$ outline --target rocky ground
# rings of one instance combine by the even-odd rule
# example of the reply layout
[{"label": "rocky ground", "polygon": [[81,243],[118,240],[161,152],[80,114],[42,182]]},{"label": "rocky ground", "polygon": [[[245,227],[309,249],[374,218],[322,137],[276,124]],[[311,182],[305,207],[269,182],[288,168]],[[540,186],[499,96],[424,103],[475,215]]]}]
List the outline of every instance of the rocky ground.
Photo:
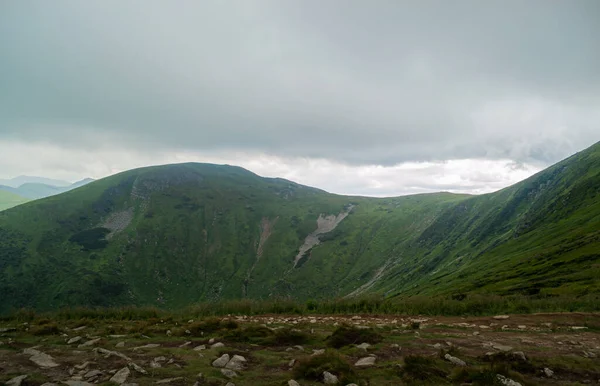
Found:
[{"label": "rocky ground", "polygon": [[234,316],[216,319],[192,320],[181,318],[125,321],[109,320],[60,320],[38,319],[29,321],[0,321],[0,381],[8,385],[70,385],[111,384],[224,385],[316,385],[320,384],[359,385],[436,385],[440,384],[511,385],[563,385],[600,384],[600,314],[562,313],[558,314],[502,315],[483,317],[415,317],[358,315],[350,316]]}]

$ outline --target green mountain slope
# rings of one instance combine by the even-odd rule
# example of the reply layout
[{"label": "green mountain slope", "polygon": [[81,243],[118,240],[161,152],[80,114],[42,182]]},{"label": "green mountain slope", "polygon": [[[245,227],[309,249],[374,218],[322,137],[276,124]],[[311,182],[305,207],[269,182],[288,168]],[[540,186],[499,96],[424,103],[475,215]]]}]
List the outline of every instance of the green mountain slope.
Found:
[{"label": "green mountain slope", "polygon": [[19,205],[28,201],[28,199],[15,194],[8,191],[0,190],[0,211]]},{"label": "green mountain slope", "polygon": [[138,169],[112,176],[60,195],[34,201],[0,213],[0,312],[15,307],[30,306],[45,310],[67,305],[101,306],[130,304],[181,307],[202,300],[291,296],[300,299],[345,296],[376,292],[392,296],[399,294],[518,293],[574,293],[599,292],[598,256],[600,248],[600,143],[516,185],[489,195],[471,196],[442,193],[391,198],[372,198],[339,196],[281,179],[262,178],[241,168],[206,164],[182,164]]},{"label": "green mountain slope", "polygon": [[[12,193],[28,199],[39,199],[55,195],[78,188],[87,184],[95,180],[89,178],[64,186],[58,186],[35,182],[27,182],[15,187],[3,185],[0,185],[0,191]],[[45,180],[45,179],[38,177],[26,177],[33,180],[34,179]],[[18,178],[8,181],[14,182],[20,179]],[[47,181],[53,181],[52,179]]]}]

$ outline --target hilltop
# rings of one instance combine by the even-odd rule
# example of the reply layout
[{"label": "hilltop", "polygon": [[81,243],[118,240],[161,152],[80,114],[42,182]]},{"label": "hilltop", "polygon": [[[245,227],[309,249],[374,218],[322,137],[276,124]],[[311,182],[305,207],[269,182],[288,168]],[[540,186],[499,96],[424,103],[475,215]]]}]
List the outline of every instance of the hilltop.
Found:
[{"label": "hilltop", "polygon": [[144,305],[177,308],[198,302],[228,299],[289,297],[300,300],[352,296],[373,293],[387,296],[440,295],[460,298],[472,293],[539,296],[580,295],[599,292],[600,188],[600,144],[595,145],[515,185],[491,194],[474,196],[440,193],[388,198],[349,197],[337,195],[282,179],[264,178],[235,166],[188,163],[136,169],[87,184],[75,190],[41,200],[37,200],[0,213],[0,312],[23,306],[45,309],[79,305],[94,306]]}]

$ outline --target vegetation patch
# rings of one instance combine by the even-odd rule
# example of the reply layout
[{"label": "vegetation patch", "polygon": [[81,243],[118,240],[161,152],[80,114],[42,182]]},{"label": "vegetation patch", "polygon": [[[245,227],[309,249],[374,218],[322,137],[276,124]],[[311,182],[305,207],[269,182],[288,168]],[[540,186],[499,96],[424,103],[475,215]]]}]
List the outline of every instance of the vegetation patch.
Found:
[{"label": "vegetation patch", "polygon": [[303,379],[319,381],[323,381],[323,372],[327,371],[337,376],[341,384],[358,383],[358,377],[352,367],[344,357],[336,351],[328,350],[326,352],[320,355],[312,356],[300,359],[299,363],[294,370],[294,377],[298,379]]},{"label": "vegetation patch", "polygon": [[110,229],[100,227],[82,231],[75,234],[70,237],[69,241],[80,245],[84,251],[103,249],[108,245],[108,241],[104,238],[110,233]]},{"label": "vegetation patch", "polygon": [[433,382],[437,381],[442,382],[447,375],[446,371],[441,367],[437,361],[433,358],[417,355],[409,355],[404,358],[404,366],[400,369],[400,374],[407,382],[418,381],[424,381]]},{"label": "vegetation patch", "polygon": [[382,340],[382,336],[370,328],[359,328],[347,325],[342,325],[335,330],[327,339],[327,346],[335,348],[340,348],[348,345],[366,343],[374,344],[379,342]]}]

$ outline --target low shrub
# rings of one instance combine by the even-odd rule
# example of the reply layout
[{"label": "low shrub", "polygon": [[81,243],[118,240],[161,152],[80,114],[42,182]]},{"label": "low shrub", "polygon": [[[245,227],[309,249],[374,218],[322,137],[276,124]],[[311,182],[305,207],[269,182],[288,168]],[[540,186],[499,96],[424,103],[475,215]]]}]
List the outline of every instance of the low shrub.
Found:
[{"label": "low shrub", "polygon": [[60,331],[56,323],[48,323],[40,325],[31,327],[30,332],[33,335],[39,336],[48,335],[55,335],[60,334]]},{"label": "low shrub", "polygon": [[355,383],[359,383],[358,378],[352,367],[344,358],[344,357],[334,350],[327,350],[326,352],[320,355],[306,357],[300,359],[298,364],[294,369],[294,378],[319,381],[323,381],[323,372],[327,371],[337,376],[341,384]]},{"label": "low shrub", "polygon": [[347,345],[365,343],[375,344],[382,340],[382,336],[376,332],[369,328],[359,328],[347,325],[342,325],[335,330],[327,339],[327,346],[335,348],[340,348]]},{"label": "low shrub", "polygon": [[418,355],[409,355],[404,358],[404,365],[401,369],[400,374],[407,382],[416,381],[427,381],[432,382],[444,379],[447,375],[445,370],[439,366],[435,359]]}]

